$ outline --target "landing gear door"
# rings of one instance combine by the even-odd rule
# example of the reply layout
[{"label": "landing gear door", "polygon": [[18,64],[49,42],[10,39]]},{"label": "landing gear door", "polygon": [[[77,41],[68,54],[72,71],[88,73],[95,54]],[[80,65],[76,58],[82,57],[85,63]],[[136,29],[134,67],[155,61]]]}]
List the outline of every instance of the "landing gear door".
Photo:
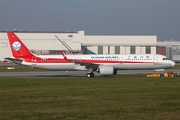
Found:
[{"label": "landing gear door", "polygon": [[158,64],[158,56],[156,55],[153,56],[153,61],[155,65]]}]

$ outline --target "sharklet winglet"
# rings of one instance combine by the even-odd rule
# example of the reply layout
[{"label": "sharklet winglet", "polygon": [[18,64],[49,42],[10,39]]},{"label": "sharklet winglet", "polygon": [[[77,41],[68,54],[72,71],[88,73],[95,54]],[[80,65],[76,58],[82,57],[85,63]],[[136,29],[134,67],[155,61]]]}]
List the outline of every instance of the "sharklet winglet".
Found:
[{"label": "sharklet winglet", "polygon": [[61,54],[65,60],[68,60],[64,52],[62,51],[60,51]]}]

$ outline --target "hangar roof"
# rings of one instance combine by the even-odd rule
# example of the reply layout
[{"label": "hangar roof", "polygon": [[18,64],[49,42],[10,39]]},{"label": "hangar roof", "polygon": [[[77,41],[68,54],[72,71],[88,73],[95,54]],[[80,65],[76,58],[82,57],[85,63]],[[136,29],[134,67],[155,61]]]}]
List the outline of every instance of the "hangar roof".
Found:
[{"label": "hangar roof", "polygon": [[4,33],[9,32],[22,33],[78,33],[78,31],[18,31],[20,30],[16,31],[17,30],[13,31],[0,31],[0,32]]}]

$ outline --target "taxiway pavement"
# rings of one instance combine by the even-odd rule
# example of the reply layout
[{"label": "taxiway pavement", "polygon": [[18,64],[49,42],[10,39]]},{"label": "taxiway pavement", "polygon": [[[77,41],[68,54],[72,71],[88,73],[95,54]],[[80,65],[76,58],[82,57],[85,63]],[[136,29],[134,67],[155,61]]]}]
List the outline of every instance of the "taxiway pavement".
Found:
[{"label": "taxiway pavement", "polygon": [[[86,71],[46,71],[42,72],[0,72],[0,77],[85,77],[86,75]],[[153,70],[118,70],[118,73],[116,74],[146,74],[153,73]],[[98,76],[102,76],[99,73],[95,72],[94,73],[95,77]],[[173,70],[175,74],[176,73],[180,73],[180,70]]]}]

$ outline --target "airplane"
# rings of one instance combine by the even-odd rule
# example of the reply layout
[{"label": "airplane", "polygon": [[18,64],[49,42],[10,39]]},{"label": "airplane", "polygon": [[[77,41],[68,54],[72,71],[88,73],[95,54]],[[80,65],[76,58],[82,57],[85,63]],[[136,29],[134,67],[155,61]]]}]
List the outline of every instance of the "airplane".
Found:
[{"label": "airplane", "polygon": [[64,52],[60,51],[61,55],[37,55],[32,53],[25,45],[14,33],[15,32],[7,32],[7,34],[11,50],[13,57],[4,58],[18,64],[28,66],[30,66],[36,68],[51,70],[86,70],[87,72],[86,77],[91,78],[89,77],[94,77],[94,73],[92,72],[96,71],[102,75],[115,75],[117,74],[117,70],[152,70],[170,68],[174,66],[175,62],[166,57],[167,56],[156,54],[126,54],[102,55],[93,54],[87,55],[65,55]]}]

